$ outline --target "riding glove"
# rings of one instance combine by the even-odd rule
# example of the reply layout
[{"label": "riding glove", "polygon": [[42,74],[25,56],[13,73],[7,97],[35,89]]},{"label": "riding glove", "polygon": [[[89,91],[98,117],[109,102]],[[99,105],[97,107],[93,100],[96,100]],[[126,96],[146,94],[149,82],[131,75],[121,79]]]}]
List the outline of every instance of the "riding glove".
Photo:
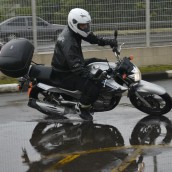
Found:
[{"label": "riding glove", "polygon": [[111,48],[118,47],[118,44],[116,40],[114,39],[109,39],[103,38],[104,44],[105,45],[110,45]]},{"label": "riding glove", "polygon": [[101,82],[106,79],[107,79],[107,72],[105,71],[98,70],[93,79],[93,80],[97,82]]}]

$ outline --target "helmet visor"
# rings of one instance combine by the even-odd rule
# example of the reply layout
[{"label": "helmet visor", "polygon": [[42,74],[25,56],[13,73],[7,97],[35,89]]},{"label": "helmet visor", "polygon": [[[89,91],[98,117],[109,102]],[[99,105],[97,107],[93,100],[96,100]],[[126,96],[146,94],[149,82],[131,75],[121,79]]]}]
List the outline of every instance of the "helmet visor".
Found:
[{"label": "helmet visor", "polygon": [[85,32],[88,33],[90,32],[90,23],[83,23],[85,24],[79,23],[77,27],[79,28],[77,29],[81,29],[80,30]]}]

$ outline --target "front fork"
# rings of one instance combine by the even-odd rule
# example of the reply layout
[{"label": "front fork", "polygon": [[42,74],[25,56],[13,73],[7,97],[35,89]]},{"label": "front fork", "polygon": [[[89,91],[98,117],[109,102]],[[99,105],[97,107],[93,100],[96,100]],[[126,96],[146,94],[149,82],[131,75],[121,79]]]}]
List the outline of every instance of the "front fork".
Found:
[{"label": "front fork", "polygon": [[146,105],[148,105],[146,106],[151,108],[151,106],[148,101],[145,100],[144,97],[142,97],[136,90],[135,94],[140,100],[142,102]]},{"label": "front fork", "polygon": [[137,97],[138,97],[140,101],[146,105],[146,106],[151,108],[151,107],[150,103],[146,100],[145,99],[142,95],[142,93],[141,95],[139,91],[138,93],[137,86],[134,82],[134,84],[130,85],[130,89],[128,91],[128,96],[129,98],[131,94],[133,94]]}]

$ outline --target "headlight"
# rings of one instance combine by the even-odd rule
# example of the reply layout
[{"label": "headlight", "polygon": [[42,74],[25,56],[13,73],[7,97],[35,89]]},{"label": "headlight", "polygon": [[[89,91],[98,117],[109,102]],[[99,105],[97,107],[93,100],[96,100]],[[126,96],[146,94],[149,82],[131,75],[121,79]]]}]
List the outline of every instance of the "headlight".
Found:
[{"label": "headlight", "polygon": [[136,82],[141,80],[141,74],[140,70],[136,67],[134,67],[134,69],[130,72],[134,73],[128,76],[128,77],[132,79]]}]

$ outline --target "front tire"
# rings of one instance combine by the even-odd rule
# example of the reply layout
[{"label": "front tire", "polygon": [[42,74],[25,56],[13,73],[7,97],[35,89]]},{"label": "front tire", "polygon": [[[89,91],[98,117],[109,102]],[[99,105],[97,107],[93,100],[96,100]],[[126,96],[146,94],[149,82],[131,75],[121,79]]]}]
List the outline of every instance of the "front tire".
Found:
[{"label": "front tire", "polygon": [[172,138],[172,124],[170,120],[166,117],[164,116],[160,117],[156,116],[146,116],[137,123],[132,132],[130,140],[130,144],[133,145],[155,145],[164,144],[168,144],[171,142]]},{"label": "front tire", "polygon": [[152,115],[161,116],[169,112],[172,108],[172,100],[169,94],[167,93],[166,93],[162,95],[158,95],[152,94],[151,93],[144,96],[142,97],[152,106],[150,107],[149,107],[138,98],[135,94],[131,94],[129,98],[132,104],[139,110],[147,114]]}]

